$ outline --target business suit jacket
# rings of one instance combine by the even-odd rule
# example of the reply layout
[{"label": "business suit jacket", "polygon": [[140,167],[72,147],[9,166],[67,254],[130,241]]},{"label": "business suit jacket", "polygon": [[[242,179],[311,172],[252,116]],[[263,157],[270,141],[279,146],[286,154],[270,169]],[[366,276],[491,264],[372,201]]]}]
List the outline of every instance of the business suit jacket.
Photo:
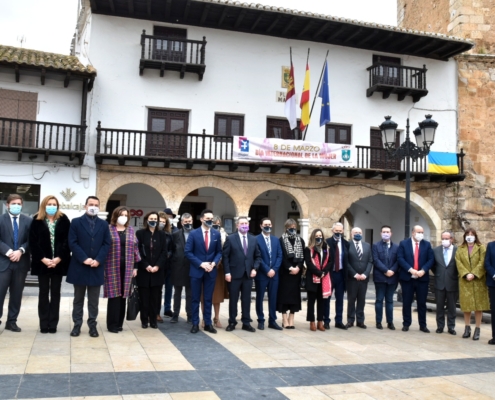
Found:
[{"label": "business suit jacket", "polygon": [[487,286],[491,287],[495,287],[495,241],[488,243],[486,250],[484,265],[486,272],[486,282]]},{"label": "business suit jacket", "polygon": [[[414,255],[412,245],[412,239],[408,238],[400,242],[398,254],[398,261],[400,269],[399,275],[399,279],[405,281],[410,281],[412,275],[408,272],[414,265]],[[420,282],[429,282],[429,271],[434,264],[435,260],[432,248],[430,242],[423,240],[419,243],[419,269],[425,271],[425,274],[420,278],[416,278]]]},{"label": "business suit jacket", "polygon": [[[49,228],[46,221],[34,219],[31,225],[29,238],[29,242],[32,256],[31,271],[31,275],[41,275],[52,274],[66,276],[71,259],[69,244],[69,239],[70,221],[66,215],[62,215],[57,221],[55,228],[55,235],[54,254],[52,251]],[[54,268],[48,268],[41,260],[44,258],[52,259],[57,257],[61,259],[60,263]]]},{"label": "business suit jacket", "polygon": [[[348,258],[349,254],[349,242],[341,237],[341,246],[343,254],[341,268],[341,272],[347,277]],[[333,271],[335,259],[335,250],[337,245],[337,241],[332,237],[325,240],[330,249],[331,262],[332,264],[330,270]]]},{"label": "business suit jacket", "polygon": [[448,265],[446,267],[443,252],[443,247],[442,245],[433,249],[435,260],[435,265],[431,268],[434,273],[435,277],[435,289],[442,290],[453,291],[457,292],[459,290],[458,273],[455,258],[457,247],[453,246],[452,255]]},{"label": "business suit jacket", "polygon": [[363,258],[359,259],[354,241],[349,242],[348,262],[347,269],[348,273],[347,278],[353,280],[355,280],[354,276],[357,274],[363,274],[367,277],[364,282],[369,282],[369,278],[373,265],[373,260],[372,255],[371,248],[370,244],[361,241],[362,249],[362,257]]},{"label": "business suit jacket", "polygon": [[[10,266],[12,264],[9,258],[5,254],[14,247],[13,238],[13,230],[12,221],[9,213],[5,213],[0,218],[0,272],[6,271]],[[24,248],[25,252],[17,263],[12,263],[23,272],[28,272],[30,268],[30,257],[29,232],[32,221],[32,219],[26,215],[20,214],[18,221],[19,228],[18,235],[18,247]]]},{"label": "business suit jacket", "polygon": [[[202,228],[200,227],[190,232],[188,239],[185,246],[185,255],[190,262],[190,272],[189,276],[193,278],[202,278],[205,272],[203,268],[199,265],[204,262],[214,262],[217,266],[222,256],[222,251],[221,236],[219,232],[214,229],[209,229],[209,242],[208,251],[206,251]],[[217,270],[215,267],[209,274],[216,277]]]},{"label": "business suit jacket", "polygon": [[171,281],[174,286],[179,286],[190,287],[190,263],[189,259],[185,255],[185,245],[186,243],[183,228],[171,234],[172,238],[175,248],[175,252],[171,260],[171,266],[172,270]]},{"label": "business suit jacket", "polygon": [[225,275],[231,274],[232,279],[238,279],[243,277],[245,272],[249,278],[252,269],[258,270],[261,262],[261,255],[256,237],[252,235],[246,234],[248,250],[245,256],[244,251],[239,234],[237,232],[228,236],[223,248],[222,257],[222,262],[224,267]]},{"label": "business suit jacket", "polygon": [[[87,216],[84,215],[73,219],[69,231],[69,247],[72,252],[72,256],[67,276],[67,282],[75,285],[86,286],[100,286],[104,284],[104,271],[105,263],[111,244],[111,238],[108,223],[95,216],[95,226],[92,231]],[[82,263],[88,258],[94,259],[99,262],[99,266],[95,268]]]},{"label": "business suit jacket", "polygon": [[[169,246],[169,241],[172,241],[171,237],[161,230],[155,229],[152,235],[150,230],[146,228],[137,231],[136,234],[141,260],[138,264],[138,273],[136,279],[137,285],[143,287],[162,286],[165,282],[165,270],[167,266],[167,253]],[[159,271],[152,273],[147,271],[146,268],[150,266],[155,267],[155,266],[159,267]],[[153,251],[151,248],[151,242],[153,239]]]},{"label": "business suit jacket", "polygon": [[[279,274],[279,270],[282,262],[282,251],[279,239],[274,236],[270,235],[270,239],[271,251],[272,255],[270,260],[270,256],[266,242],[265,237],[262,233],[256,236],[256,237],[261,256],[261,259],[258,272],[255,278],[255,280],[263,281],[273,279],[278,279]],[[267,274],[270,270],[271,269],[275,270],[275,274],[272,279],[268,277]]]},{"label": "business suit jacket", "polygon": [[[372,252],[374,268],[373,271],[373,281],[377,283],[398,284],[399,274],[398,272],[399,268],[397,256],[398,254],[399,245],[390,241],[390,246],[388,250],[388,257],[386,247],[387,243],[382,240],[372,245]],[[388,277],[384,274],[389,270],[393,271],[395,275]]]}]

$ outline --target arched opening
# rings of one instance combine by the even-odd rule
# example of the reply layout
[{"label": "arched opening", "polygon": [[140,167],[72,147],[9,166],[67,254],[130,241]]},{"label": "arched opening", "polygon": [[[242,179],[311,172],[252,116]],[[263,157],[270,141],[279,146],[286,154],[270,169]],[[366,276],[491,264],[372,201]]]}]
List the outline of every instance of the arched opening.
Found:
[{"label": "arched opening", "polygon": [[163,196],[154,188],[150,185],[139,183],[130,183],[120,187],[111,194],[106,204],[106,211],[109,213],[107,219],[109,222],[112,212],[116,207],[124,205],[128,207],[131,211],[131,220],[130,224],[135,227],[141,228],[144,215],[151,211],[162,211],[166,206]]},{"label": "arched opening", "polygon": [[[285,222],[289,217],[297,221],[301,218],[301,206],[295,198],[287,192],[279,190],[269,190],[259,195],[253,202],[249,210],[250,224],[250,233],[257,234],[261,233],[260,224],[261,219],[265,217],[270,218],[273,225],[272,232],[275,236],[279,236],[283,235]],[[300,227],[298,223],[298,231],[300,231]]]},{"label": "arched opening", "polygon": [[181,215],[185,213],[190,213],[193,217],[193,227],[196,228],[201,225],[200,219],[200,213],[205,209],[211,209],[214,215],[219,215],[222,219],[222,224],[227,233],[231,233],[235,230],[234,219],[236,216],[236,207],[231,197],[225,192],[219,189],[208,187],[201,187],[190,192],[182,201],[176,214]]}]

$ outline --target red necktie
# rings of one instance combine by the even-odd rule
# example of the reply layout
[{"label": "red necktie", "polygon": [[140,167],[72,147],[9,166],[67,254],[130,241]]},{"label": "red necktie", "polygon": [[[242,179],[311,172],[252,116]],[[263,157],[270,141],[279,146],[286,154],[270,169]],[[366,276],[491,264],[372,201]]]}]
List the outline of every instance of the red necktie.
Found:
[{"label": "red necktie", "polygon": [[206,251],[208,251],[209,245],[208,235],[208,231],[206,229],[205,231],[205,247]]},{"label": "red necktie", "polygon": [[414,268],[415,270],[419,270],[419,244],[417,241],[416,243],[414,257]]}]

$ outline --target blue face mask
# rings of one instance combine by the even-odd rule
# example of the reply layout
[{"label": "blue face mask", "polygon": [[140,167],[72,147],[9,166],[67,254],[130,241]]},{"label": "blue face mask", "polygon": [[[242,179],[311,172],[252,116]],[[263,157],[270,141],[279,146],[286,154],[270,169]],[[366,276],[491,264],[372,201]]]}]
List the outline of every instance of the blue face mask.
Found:
[{"label": "blue face mask", "polygon": [[206,226],[211,228],[213,224],[213,220],[205,220],[204,223]]},{"label": "blue face mask", "polygon": [[22,209],[22,205],[17,204],[13,204],[9,206],[9,211],[12,215],[16,215],[20,214],[20,213]]},{"label": "blue face mask", "polygon": [[353,237],[354,240],[357,241],[361,241],[362,239],[362,235],[360,234],[355,234]]},{"label": "blue face mask", "polygon": [[271,227],[265,226],[266,227],[262,227],[263,231],[267,233],[270,233],[271,231]]},{"label": "blue face mask", "polygon": [[56,206],[46,206],[46,208],[45,210],[47,215],[51,216],[55,215],[58,209],[58,207]]},{"label": "blue face mask", "polygon": [[157,223],[157,221],[149,221],[147,222],[149,227],[153,228],[156,227]]}]

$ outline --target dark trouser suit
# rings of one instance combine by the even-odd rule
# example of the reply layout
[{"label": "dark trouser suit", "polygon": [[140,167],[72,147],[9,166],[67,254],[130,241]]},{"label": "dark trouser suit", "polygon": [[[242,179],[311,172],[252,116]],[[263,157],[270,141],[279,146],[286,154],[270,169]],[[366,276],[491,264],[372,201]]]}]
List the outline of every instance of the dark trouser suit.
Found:
[{"label": "dark trouser suit", "polygon": [[[335,324],[342,323],[343,315],[343,310],[345,287],[345,278],[342,270],[338,272],[332,271],[330,273],[332,285],[332,290],[335,297]],[[330,297],[324,301],[324,323],[329,324],[331,320],[330,317],[330,301],[331,297]]]},{"label": "dark trouser suit", "polygon": [[383,282],[375,282],[376,299],[375,303],[375,307],[376,323],[382,323],[383,313],[383,302],[385,298],[386,322],[389,324],[393,323],[393,312],[394,302],[393,297],[399,283],[390,284]]},{"label": "dark trouser suit", "polygon": [[157,316],[159,312],[160,308],[160,301],[161,299],[159,295],[161,290],[161,286],[153,286],[149,287],[139,286],[138,288],[139,292],[140,308],[140,316],[142,324],[147,325],[149,320],[150,325],[156,325],[157,321]]},{"label": "dark trouser suit", "polygon": [[212,324],[211,316],[212,306],[212,300],[217,274],[217,269],[215,268],[210,272],[204,272],[203,277],[201,278],[197,278],[191,277],[191,293],[192,299],[191,303],[192,319],[192,325],[199,325],[199,311],[202,291],[203,289],[204,309],[203,318],[206,326]]},{"label": "dark trouser suit", "polygon": [[315,292],[311,291],[307,291],[307,316],[306,320],[309,322],[315,322],[315,301],[317,305],[316,320],[319,321],[323,321],[324,307],[324,303],[325,305],[327,299],[323,299],[322,290],[322,283],[317,284],[317,289]]},{"label": "dark trouser suit", "polygon": [[38,275],[39,289],[38,314],[40,321],[40,329],[44,330],[51,329],[56,329],[59,321],[59,316],[61,292],[61,284],[63,276],[55,274]]},{"label": "dark trouser suit", "polygon": [[456,304],[458,296],[458,291],[452,291],[442,290],[436,289],[436,316],[437,328],[443,330],[445,326],[445,302],[447,305],[447,323],[448,329],[455,329],[456,311]]},{"label": "dark trouser suit", "polygon": [[185,288],[185,306],[187,318],[192,318],[191,303],[192,296],[190,287],[178,286],[174,286],[174,303],[173,308],[174,316],[178,316],[180,313],[181,304],[182,296],[182,289]]},{"label": "dark trouser suit", "polygon": [[275,322],[277,318],[276,315],[277,295],[279,283],[278,274],[276,274],[273,278],[263,279],[255,279],[256,299],[256,311],[259,322],[263,323],[265,320],[263,308],[263,302],[265,291],[268,290],[269,321],[270,324]]},{"label": "dark trouser suit", "polygon": [[85,295],[87,290],[88,296],[88,318],[87,323],[89,327],[96,327],[97,324],[96,319],[98,315],[98,308],[100,292],[101,286],[92,286],[74,285],[74,292],[73,311],[72,315],[73,321],[75,326],[81,327],[83,322],[83,311]]},{"label": "dark trouser suit", "polygon": [[495,339],[495,287],[488,286],[489,292],[490,305],[491,315],[491,320],[492,334],[492,338]]},{"label": "dark trouser suit", "polygon": [[7,323],[16,323],[20,311],[23,291],[27,274],[27,271],[23,271],[17,267],[16,263],[11,263],[8,269],[0,273],[0,318],[2,318],[4,301],[6,296],[7,290],[9,290],[9,299]]},{"label": "dark trouser suit", "polygon": [[228,285],[230,302],[229,300],[229,324],[237,324],[236,320],[238,312],[238,305],[236,299],[239,299],[239,295],[241,295],[241,308],[242,316],[241,320],[244,325],[249,325],[251,320],[250,315],[251,294],[252,284],[252,278],[248,277],[246,271],[241,278],[232,278],[231,282]]},{"label": "dark trouser suit", "polygon": [[418,311],[418,320],[420,328],[426,327],[426,302],[428,290],[428,281],[421,281],[412,278],[408,281],[400,280],[402,289],[403,301],[403,326],[409,327],[412,322],[411,310],[414,297],[414,294],[416,294],[417,307]]},{"label": "dark trouser suit", "polygon": [[348,323],[354,323],[355,319],[359,323],[364,323],[365,318],[364,311],[368,281],[359,281],[355,279],[349,279],[347,282],[347,297],[348,301],[347,314],[347,319]]}]

